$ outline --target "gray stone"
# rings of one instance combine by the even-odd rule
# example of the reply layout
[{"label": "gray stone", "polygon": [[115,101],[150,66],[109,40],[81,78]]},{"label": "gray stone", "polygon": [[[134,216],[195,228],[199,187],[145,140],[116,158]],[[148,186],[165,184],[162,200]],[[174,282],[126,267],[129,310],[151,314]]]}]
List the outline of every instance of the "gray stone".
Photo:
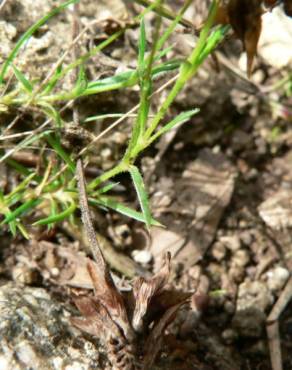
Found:
[{"label": "gray stone", "polygon": [[34,288],[10,283],[0,286],[0,368],[7,370],[48,370],[57,370],[61,369],[68,370],[78,369],[78,370],[101,369],[105,369],[105,367],[100,367],[99,360],[98,343],[84,339],[77,329],[73,328],[69,320],[71,313],[59,303],[47,292],[41,288]]}]

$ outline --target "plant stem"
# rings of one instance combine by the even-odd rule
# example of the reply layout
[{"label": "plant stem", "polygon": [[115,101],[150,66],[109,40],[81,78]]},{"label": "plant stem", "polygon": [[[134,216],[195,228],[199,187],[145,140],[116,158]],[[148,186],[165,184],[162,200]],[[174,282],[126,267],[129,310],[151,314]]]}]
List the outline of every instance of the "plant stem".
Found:
[{"label": "plant stem", "polygon": [[118,165],[111,169],[107,171],[95,179],[96,180],[91,181],[87,188],[89,189],[87,190],[93,190],[100,184],[106,181],[123,172],[125,172],[128,170],[129,166],[129,164],[125,161],[122,160]]},{"label": "plant stem", "polygon": [[146,141],[150,138],[152,134],[155,130],[160,122],[164,117],[169,107],[173,102],[176,97],[184,87],[186,82],[196,73],[201,63],[200,56],[205,47],[209,32],[212,25],[214,21],[218,6],[218,2],[215,0],[213,0],[207,20],[202,30],[197,44],[192,53],[185,63],[183,63],[181,67],[179,76],[175,84],[164,102],[157,113],[146,131],[145,136]]}]

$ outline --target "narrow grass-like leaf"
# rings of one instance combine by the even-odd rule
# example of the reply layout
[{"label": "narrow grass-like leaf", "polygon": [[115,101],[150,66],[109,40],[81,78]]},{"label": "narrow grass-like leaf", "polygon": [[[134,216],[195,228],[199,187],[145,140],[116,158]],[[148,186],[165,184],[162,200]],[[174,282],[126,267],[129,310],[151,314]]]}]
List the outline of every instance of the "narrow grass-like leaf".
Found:
[{"label": "narrow grass-like leaf", "polygon": [[205,59],[206,59],[215,48],[224,38],[228,31],[229,31],[230,27],[228,25],[226,26],[220,26],[215,29],[208,38],[205,47],[201,53],[198,61],[200,65]]},{"label": "narrow grass-like leaf", "polygon": [[[100,206],[100,205],[104,207],[105,209],[109,208],[123,215],[140,222],[146,223],[145,217],[142,213],[135,210],[120,203],[114,199],[113,198],[105,197],[99,197],[98,200],[91,198],[89,198],[89,202],[93,205]],[[151,221],[150,221],[152,226],[158,226],[162,227],[163,225],[153,218],[151,216]]]},{"label": "narrow grass-like leaf", "polygon": [[138,74],[136,70],[133,70],[129,71],[123,72],[113,76],[102,79],[97,81],[89,82],[87,88],[83,94],[83,95],[87,95],[94,94],[100,92],[114,90],[116,89],[130,87],[134,85],[138,82]]},{"label": "narrow grass-like leaf", "polygon": [[125,114],[121,113],[114,113],[112,114],[108,114],[92,116],[86,118],[83,122],[85,123],[95,121],[101,120],[109,118],[119,118],[123,116]]},{"label": "narrow grass-like leaf", "polygon": [[138,43],[138,67],[139,75],[142,76],[144,72],[145,68],[145,58],[146,44],[147,44],[145,27],[144,18],[142,18],[140,24],[140,33]]},{"label": "narrow grass-like leaf", "polygon": [[[145,7],[149,7],[151,6],[153,7],[153,11],[162,17],[166,18],[170,20],[175,20],[177,15],[168,8],[160,4],[163,1],[157,1],[155,2],[151,0],[132,0],[136,3],[141,5]],[[194,26],[191,22],[186,19],[179,19],[179,23],[180,23],[184,26],[190,28],[194,28]],[[153,5],[154,5],[156,6],[154,8]]]},{"label": "narrow grass-like leaf", "polygon": [[63,123],[60,115],[58,111],[50,104],[46,102],[42,101],[38,103],[43,109],[46,114],[55,122],[57,127],[60,128],[63,126]]},{"label": "narrow grass-like leaf", "polygon": [[27,201],[13,211],[6,215],[5,219],[2,221],[0,225],[2,225],[6,223],[10,223],[11,221],[15,221],[18,216],[23,215],[30,210],[34,208],[43,201],[41,200],[43,199],[32,199]]},{"label": "narrow grass-like leaf", "polygon": [[98,193],[101,194],[106,194],[104,193],[108,192],[118,185],[119,185],[119,182],[110,182],[110,183],[99,189],[98,188]]},{"label": "narrow grass-like leaf", "polygon": [[53,9],[47,14],[34,24],[22,35],[9,55],[3,65],[0,74],[0,84],[3,84],[5,75],[10,64],[15,58],[23,44],[28,41],[28,40],[33,34],[36,31],[51,18],[60,12],[71,4],[76,3],[80,0],[69,0],[54,9]]},{"label": "narrow grass-like leaf", "polygon": [[144,182],[142,176],[139,171],[139,170],[136,166],[132,165],[129,169],[130,174],[135,187],[141,209],[145,219],[145,221],[147,228],[149,228],[151,224],[151,214],[148,197],[145,188]]},{"label": "narrow grass-like leaf", "polygon": [[62,64],[56,68],[56,69],[52,77],[49,81],[44,87],[42,91],[42,95],[45,95],[50,93],[54,88],[59,80],[61,76],[62,68]]},{"label": "narrow grass-like leaf", "polygon": [[155,62],[160,60],[161,59],[168,53],[173,50],[173,49],[175,45],[172,45],[162,50],[158,53],[157,54],[154,59]]},{"label": "narrow grass-like leaf", "polygon": [[16,225],[20,232],[23,236],[25,239],[29,240],[29,235],[26,229],[22,223],[18,221],[17,223],[16,221]]},{"label": "narrow grass-like leaf", "polygon": [[33,226],[42,225],[49,225],[53,223],[60,222],[67,218],[74,212],[76,208],[76,204],[74,203],[72,203],[67,209],[60,213],[51,215],[48,217],[35,222],[34,224],[33,222]]},{"label": "narrow grass-like leaf", "polygon": [[24,166],[15,160],[11,158],[8,158],[6,161],[6,163],[10,165],[12,167],[19,173],[25,176],[27,176],[31,175],[32,171],[30,170],[25,166]]},{"label": "narrow grass-like leaf", "polygon": [[148,145],[167,132],[175,127],[179,125],[181,125],[190,119],[191,117],[199,112],[199,109],[194,109],[189,111],[183,112],[178,115],[171,121],[165,125],[155,134],[150,138],[149,143]]},{"label": "narrow grass-like leaf", "polygon": [[17,230],[16,221],[13,221],[9,222],[9,228],[13,236],[17,236],[16,235]]},{"label": "narrow grass-like leaf", "polygon": [[77,97],[81,96],[86,89],[88,84],[88,82],[85,70],[84,65],[81,65],[79,70],[78,75],[75,86],[74,87],[74,93],[76,94],[76,98]]},{"label": "narrow grass-like leaf", "polygon": [[70,157],[65,151],[61,145],[59,139],[50,134],[49,133],[46,137],[49,143],[56,152],[66,163],[72,172],[75,173],[75,165]]},{"label": "narrow grass-like leaf", "polygon": [[34,177],[35,175],[35,173],[32,173],[29,175],[19,184],[8,194],[5,197],[6,201],[10,202],[10,200],[15,194],[19,193],[27,188],[27,186]]},{"label": "narrow grass-like leaf", "polygon": [[20,70],[14,65],[12,63],[12,65],[14,72],[15,76],[22,86],[27,93],[31,94],[33,90],[33,86]]}]

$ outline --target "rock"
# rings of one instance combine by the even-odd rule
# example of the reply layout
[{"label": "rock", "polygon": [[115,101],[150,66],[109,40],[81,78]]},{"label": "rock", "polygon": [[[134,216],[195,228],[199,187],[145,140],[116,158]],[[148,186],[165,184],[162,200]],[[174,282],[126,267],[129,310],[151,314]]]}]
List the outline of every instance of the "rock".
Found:
[{"label": "rock", "polygon": [[247,250],[241,249],[235,252],[232,259],[232,263],[237,266],[239,267],[243,267],[247,265],[248,264],[250,260],[250,256]]},{"label": "rock", "polygon": [[145,264],[149,264],[152,261],[153,257],[151,253],[149,251],[145,250],[134,250],[132,253],[133,258],[135,261],[136,262],[145,265]]},{"label": "rock", "polygon": [[236,307],[237,312],[244,310],[251,309],[256,309],[263,312],[270,306],[272,305],[273,301],[273,297],[271,293],[263,282],[259,281],[253,281],[255,282],[246,281],[239,285]]},{"label": "rock", "polygon": [[258,208],[259,214],[263,220],[267,225],[273,229],[278,230],[288,227],[292,227],[292,204],[291,200],[292,192],[291,190],[286,190],[281,189],[266,199]]},{"label": "rock", "polygon": [[268,288],[272,291],[278,291],[282,289],[284,285],[287,281],[290,275],[289,271],[285,268],[280,266],[276,266],[273,270],[269,270],[267,273],[267,284]]},{"label": "rock", "polygon": [[246,231],[241,232],[240,236],[240,240],[244,245],[248,247],[252,244],[253,240],[253,236],[251,232],[248,230],[244,230]]},{"label": "rock", "polygon": [[7,370],[33,370],[48,369],[57,370],[61,369],[68,370],[78,369],[82,370],[97,369],[106,369],[99,365],[99,353],[97,349],[97,342],[87,340],[83,338],[77,330],[73,328],[69,321],[71,313],[59,303],[47,292],[41,288],[34,288],[10,283],[0,286],[0,315],[1,319],[0,328],[0,368]]},{"label": "rock", "polygon": [[220,239],[220,242],[226,246],[229,250],[234,251],[239,249],[241,245],[239,237],[237,235],[233,235],[227,236],[228,235],[224,236],[223,235]]},{"label": "rock", "polygon": [[221,243],[217,242],[213,245],[211,253],[213,257],[218,261],[219,261],[223,260],[226,254],[226,247]]},{"label": "rock", "polygon": [[262,28],[262,33],[259,42],[258,49],[258,53],[264,58],[265,62],[278,69],[282,68],[290,64],[292,60],[292,52],[291,48],[292,36],[292,22],[291,18],[286,16],[280,8],[276,8],[271,12],[267,12],[262,18],[263,25]]}]

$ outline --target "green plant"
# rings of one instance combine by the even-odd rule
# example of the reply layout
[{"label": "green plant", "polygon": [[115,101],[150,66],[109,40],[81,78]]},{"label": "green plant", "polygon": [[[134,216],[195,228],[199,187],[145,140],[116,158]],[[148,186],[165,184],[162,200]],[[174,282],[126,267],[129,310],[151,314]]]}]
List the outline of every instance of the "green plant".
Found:
[{"label": "green plant", "polygon": [[[119,163],[93,180],[88,186],[89,202],[94,205],[112,209],[130,217],[145,223],[149,228],[151,224],[160,224],[152,218],[147,194],[141,173],[135,163],[139,155],[156,140],[175,126],[183,124],[200,110],[194,109],[182,113],[165,123],[166,113],[176,97],[197,71],[200,66],[222,40],[227,31],[227,27],[212,27],[219,1],[213,0],[208,17],[203,27],[196,45],[190,56],[184,61],[173,59],[164,61],[170,48],[165,46],[166,42],[178,23],[182,20],[184,13],[192,0],[187,0],[179,13],[165,30],[161,33],[161,18],[158,14],[151,49],[147,44],[144,18],[147,13],[154,10],[159,14],[163,8],[160,0],[151,3],[136,19],[140,24],[140,33],[136,69],[95,81],[88,81],[86,74],[85,63],[91,57],[105,48],[122,35],[125,29],[119,30],[93,49],[64,67],[61,59],[43,82],[29,80],[17,66],[17,56],[22,46],[40,26],[69,5],[78,2],[78,0],[70,0],[53,10],[28,30],[20,39],[2,67],[0,74],[0,111],[5,112],[12,108],[38,109],[46,119],[45,123],[30,132],[16,134],[15,138],[25,136],[25,138],[16,144],[12,149],[2,153],[0,163],[4,161],[25,179],[9,194],[0,193],[0,212],[4,217],[1,225],[8,224],[13,235],[18,230],[27,238],[28,233],[23,224],[23,216],[37,209],[42,211],[45,217],[34,222],[34,225],[51,225],[69,218],[74,222],[74,212],[78,204],[75,176],[75,167],[76,157],[87,152],[90,146],[99,139],[100,135],[78,153],[68,153],[61,143],[61,130],[64,125],[58,106],[62,102],[72,102],[79,98],[112,90],[123,89],[136,85],[140,86],[140,100],[130,139],[125,153]],[[54,163],[43,159],[45,164],[43,173],[37,173],[11,158],[11,154],[30,146],[37,143],[45,150],[53,150],[57,156]],[[128,171],[133,182],[139,201],[141,212],[136,211],[120,203],[107,193],[116,185],[110,182],[116,175]],[[156,93],[153,86],[156,77],[178,69],[174,84],[165,100],[152,118],[149,114],[152,96]],[[80,67],[74,88],[69,91],[58,90],[57,84],[74,69]],[[13,72],[16,82],[11,87],[7,78],[8,72]],[[114,127],[130,114],[125,113],[110,127]],[[98,115],[93,117],[88,117],[85,121],[94,120],[105,116]],[[15,137],[2,135],[1,139]],[[108,130],[101,134],[107,134]]]}]

